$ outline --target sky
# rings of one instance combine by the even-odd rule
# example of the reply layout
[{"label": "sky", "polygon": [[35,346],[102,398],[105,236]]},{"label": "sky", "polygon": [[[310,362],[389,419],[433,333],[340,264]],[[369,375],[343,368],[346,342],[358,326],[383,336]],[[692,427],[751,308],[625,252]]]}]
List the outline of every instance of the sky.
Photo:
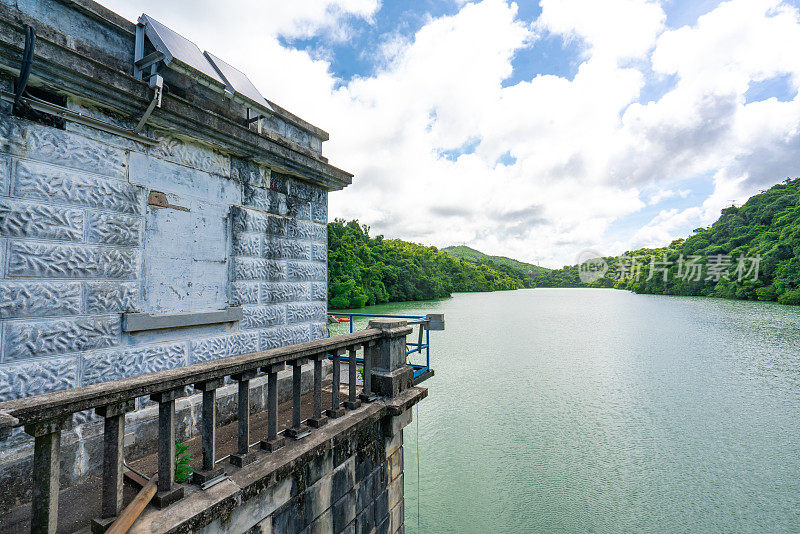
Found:
[{"label": "sky", "polygon": [[135,21],[143,11],[245,72],[267,98],[331,133],[322,150],[332,164],[355,174],[352,186],[329,195],[329,218],[359,219],[375,233],[440,247],[465,244],[480,250],[552,267],[572,264],[585,249],[611,256],[644,246],[662,246],[716,220],[724,206],[742,203],[750,196],[800,172],[800,1],[756,0],[550,0],[509,2],[502,0],[182,0],[100,0],[104,5]]}]

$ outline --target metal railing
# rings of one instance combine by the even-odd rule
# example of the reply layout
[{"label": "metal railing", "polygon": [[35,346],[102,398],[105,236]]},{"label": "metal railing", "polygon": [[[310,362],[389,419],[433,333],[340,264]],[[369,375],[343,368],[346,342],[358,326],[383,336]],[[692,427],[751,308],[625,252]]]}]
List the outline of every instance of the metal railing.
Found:
[{"label": "metal railing", "polygon": [[[418,325],[418,333],[417,342],[406,341],[406,349],[407,363],[414,371],[414,384],[416,385],[433,376],[434,372],[430,365],[430,330],[444,330],[444,314],[428,314],[423,316],[415,315],[372,314],[358,313],[343,313],[331,312],[327,315],[333,318],[346,317],[349,324],[349,332],[354,333],[354,318],[382,318],[406,320],[409,326]],[[424,349],[426,358],[423,362],[408,361],[408,357],[417,352],[421,356]],[[332,336],[329,324],[328,329],[328,337]],[[357,363],[364,363],[360,358]]]},{"label": "metal railing", "polygon": [[[57,525],[61,431],[70,428],[73,414],[91,409],[104,418],[104,446],[101,507],[102,515],[95,523],[105,525],[121,512],[124,464],[123,450],[125,414],[134,410],[136,398],[147,397],[158,403],[158,476],[155,506],[162,508],[184,497],[184,488],[175,482],[175,400],[184,395],[186,385],[202,391],[202,468],[193,474],[193,482],[201,484],[222,474],[215,460],[216,434],[215,406],[217,389],[223,386],[226,376],[238,382],[238,432],[237,453],[230,456],[230,462],[239,467],[256,460],[259,452],[250,452],[250,414],[249,381],[262,374],[267,375],[267,432],[259,448],[269,454],[285,445],[285,437],[301,439],[327,422],[327,417],[339,418],[349,409],[359,408],[362,401],[373,401],[382,384],[373,389],[372,362],[391,352],[386,344],[401,342],[413,329],[399,322],[373,323],[366,330],[275,349],[199,363],[174,369],[8,401],[0,403],[0,439],[5,439],[13,428],[23,426],[26,433],[34,437],[31,532],[55,532]],[[331,356],[341,358],[346,352],[349,365],[349,388],[347,401],[339,403],[340,365],[334,365],[330,410],[322,411],[322,361]],[[292,366],[292,425],[279,433],[277,373],[287,366]],[[313,360],[313,418],[301,420],[301,365]],[[359,396],[356,390],[356,350],[372,351],[365,361],[363,388]]]}]

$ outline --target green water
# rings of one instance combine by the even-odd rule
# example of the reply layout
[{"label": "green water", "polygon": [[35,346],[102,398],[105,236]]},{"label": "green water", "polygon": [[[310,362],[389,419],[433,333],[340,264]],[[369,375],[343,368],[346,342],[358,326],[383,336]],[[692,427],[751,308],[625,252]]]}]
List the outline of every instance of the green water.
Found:
[{"label": "green water", "polygon": [[[495,532],[800,532],[800,309],[767,303],[640,295],[611,290],[541,289],[458,295],[446,301],[378,306],[360,310],[369,313],[446,313],[447,331],[432,333],[434,377],[424,384],[431,391],[405,432],[405,504],[406,532],[490,533]],[[421,528],[417,529],[418,493]],[[419,449],[419,480],[417,476],[417,442]]]}]

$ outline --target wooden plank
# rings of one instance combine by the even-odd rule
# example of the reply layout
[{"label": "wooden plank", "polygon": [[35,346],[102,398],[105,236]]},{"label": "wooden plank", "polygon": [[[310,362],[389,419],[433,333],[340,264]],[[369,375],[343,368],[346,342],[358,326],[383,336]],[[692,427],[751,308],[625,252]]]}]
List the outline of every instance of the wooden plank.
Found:
[{"label": "wooden plank", "polygon": [[154,477],[145,485],[131,502],[122,512],[116,520],[106,532],[106,534],[125,534],[151,501],[156,492],[157,484],[157,477]]}]

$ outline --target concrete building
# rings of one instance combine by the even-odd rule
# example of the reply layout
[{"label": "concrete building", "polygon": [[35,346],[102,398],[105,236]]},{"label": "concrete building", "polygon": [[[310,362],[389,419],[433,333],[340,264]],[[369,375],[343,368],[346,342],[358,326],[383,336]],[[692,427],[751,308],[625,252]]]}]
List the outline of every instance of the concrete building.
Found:
[{"label": "concrete building", "polygon": [[[147,15],[133,23],[89,0],[0,0],[0,377],[0,402],[90,385],[326,338],[327,264],[327,195],[350,184],[352,175],[331,165],[321,151],[328,134],[263,97],[230,57],[225,62]],[[61,444],[61,486],[77,485],[102,472],[103,419],[90,409],[75,414]],[[31,500],[31,438],[18,427],[0,447],[0,508],[9,509]],[[155,403],[139,396],[135,412],[126,414],[125,452],[130,461],[155,446]],[[196,435],[201,401],[197,395],[178,401],[177,436]],[[229,380],[217,393],[220,423],[235,419],[237,386]],[[266,376],[249,381],[252,410],[266,409]],[[284,381],[279,397],[284,401],[292,394],[291,383]],[[313,378],[310,366],[302,378],[307,391]],[[26,41],[26,26],[36,31]]]}]

